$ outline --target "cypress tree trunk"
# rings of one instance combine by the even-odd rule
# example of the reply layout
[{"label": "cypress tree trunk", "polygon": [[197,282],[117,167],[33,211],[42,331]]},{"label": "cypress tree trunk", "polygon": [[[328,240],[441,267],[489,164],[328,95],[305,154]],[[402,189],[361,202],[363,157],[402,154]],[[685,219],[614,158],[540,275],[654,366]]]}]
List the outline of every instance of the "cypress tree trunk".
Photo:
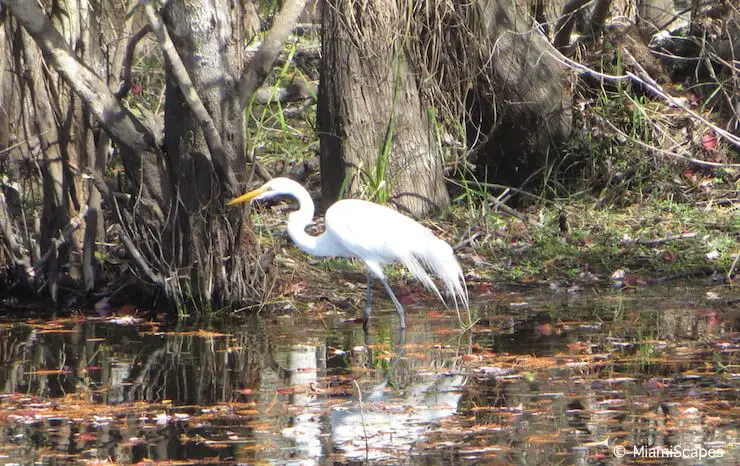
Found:
[{"label": "cypress tree trunk", "polygon": [[323,16],[322,61],[317,113],[317,123],[320,136],[321,173],[324,208],[340,197],[362,197],[394,203],[402,210],[418,216],[445,207],[449,201],[443,181],[440,148],[434,121],[421,99],[416,74],[407,56],[404,34],[405,13],[395,0],[370,0],[357,5],[347,2],[332,0],[322,7]]},{"label": "cypress tree trunk", "polygon": [[[224,189],[212,162],[210,151],[203,134],[201,123],[188,106],[168,63],[165,114],[165,144],[175,185],[175,201],[172,207],[174,214],[166,253],[173,267],[181,271],[179,282],[184,297],[192,297],[199,308],[246,301],[252,290],[249,285],[250,261],[239,241],[241,222],[239,209],[223,209]],[[236,84],[243,67],[243,22],[231,18],[243,18],[239,3],[226,0],[173,0],[166,5],[165,17],[170,35],[198,94],[220,135],[226,153],[231,157],[230,163],[237,173],[244,173],[246,167],[244,127]]]}]

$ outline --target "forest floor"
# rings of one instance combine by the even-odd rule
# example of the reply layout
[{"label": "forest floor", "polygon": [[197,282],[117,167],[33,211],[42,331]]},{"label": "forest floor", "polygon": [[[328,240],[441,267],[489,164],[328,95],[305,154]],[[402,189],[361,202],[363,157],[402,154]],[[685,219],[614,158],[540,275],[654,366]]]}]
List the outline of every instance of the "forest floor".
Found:
[{"label": "forest floor", "polygon": [[[574,291],[587,286],[630,288],[684,279],[700,279],[712,284],[731,283],[738,278],[740,250],[740,176],[738,150],[718,136],[715,131],[676,107],[678,101],[719,126],[724,126],[718,114],[712,112],[717,99],[677,83],[665,83],[663,88],[676,98],[673,102],[650,97],[627,85],[591,87],[580,82],[573,94],[574,130],[558,161],[542,168],[540,175],[526,186],[501,187],[481,180],[477,168],[460,159],[460,147],[450,147],[445,167],[451,202],[448,208],[423,223],[453,246],[471,285],[487,288],[490,284],[549,288],[555,291]],[[321,199],[314,98],[296,102],[252,106],[247,118],[250,148],[260,162],[275,176],[291,176],[306,184],[315,199]],[[341,259],[316,260],[291,247],[284,229],[285,208],[252,212],[256,235],[271,246],[285,245],[276,260],[284,262],[272,300],[289,302],[307,292],[309,302],[319,293],[360,295],[349,286],[337,291],[335,272],[357,273],[357,285],[364,284],[364,265]],[[304,54],[297,44],[273,82],[275,89],[288,88],[297,82],[316,84],[319,73],[315,55]],[[399,266],[388,271],[399,286],[416,287]],[[512,192],[519,196],[519,204],[503,205]],[[603,70],[620,74],[624,70]]]},{"label": "forest floor", "polygon": [[[443,216],[422,222],[453,246],[465,272],[469,287],[485,292],[498,287],[521,287],[549,289],[557,293],[574,293],[589,287],[636,288],[682,280],[698,281],[710,285],[730,284],[738,279],[740,217],[736,206],[724,204],[695,205],[662,200],[641,203],[619,208],[594,206],[581,201],[565,201],[553,206],[522,209],[516,218],[491,210],[453,206]],[[284,228],[285,208],[279,208],[252,214],[256,231],[262,242],[277,249],[278,280],[270,301],[288,306],[317,302],[324,298],[336,304],[361,308],[364,294],[358,291],[364,284],[364,264],[344,259],[317,259],[304,254],[291,245]],[[388,271],[403,300],[414,302],[423,288],[400,266],[391,266]]]}]

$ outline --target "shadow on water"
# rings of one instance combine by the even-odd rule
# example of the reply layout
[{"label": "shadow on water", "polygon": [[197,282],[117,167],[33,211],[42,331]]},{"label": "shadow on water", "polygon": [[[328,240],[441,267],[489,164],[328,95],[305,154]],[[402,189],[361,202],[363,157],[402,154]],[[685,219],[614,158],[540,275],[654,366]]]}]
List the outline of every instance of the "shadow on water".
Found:
[{"label": "shadow on water", "polygon": [[52,320],[29,318],[0,320],[0,463],[30,463],[184,461],[188,463],[295,464],[357,463],[615,464],[643,462],[658,455],[681,464],[737,464],[740,384],[738,310],[729,305],[728,291],[676,286],[623,293],[611,291],[585,296],[500,294],[479,297],[475,307],[479,323],[471,332],[460,333],[454,313],[422,305],[411,306],[405,338],[398,331],[395,311],[377,312],[367,337],[359,324],[344,323],[335,315],[310,312],[252,318],[218,328],[179,329],[126,317],[101,318],[82,315]]}]

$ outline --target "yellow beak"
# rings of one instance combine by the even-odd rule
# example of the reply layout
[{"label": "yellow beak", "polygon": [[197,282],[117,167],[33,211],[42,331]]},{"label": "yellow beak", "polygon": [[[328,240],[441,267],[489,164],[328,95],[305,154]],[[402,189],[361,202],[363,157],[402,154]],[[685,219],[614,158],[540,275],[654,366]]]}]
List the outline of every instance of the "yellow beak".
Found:
[{"label": "yellow beak", "polygon": [[253,199],[268,190],[264,186],[259,188],[242,195],[231,200],[226,203],[227,206],[231,206],[242,203],[247,202]]}]

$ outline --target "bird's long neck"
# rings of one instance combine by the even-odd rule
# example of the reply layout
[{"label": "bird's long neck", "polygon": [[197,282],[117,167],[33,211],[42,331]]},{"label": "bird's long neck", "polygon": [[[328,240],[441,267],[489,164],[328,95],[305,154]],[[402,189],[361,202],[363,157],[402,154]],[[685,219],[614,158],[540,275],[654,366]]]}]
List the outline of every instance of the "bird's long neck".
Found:
[{"label": "bird's long neck", "polygon": [[298,202],[298,210],[288,215],[288,234],[295,244],[302,250],[310,254],[316,249],[316,237],[306,233],[306,227],[310,224],[313,219],[314,208],[312,196],[302,186],[298,185],[292,194]]},{"label": "bird's long neck", "polygon": [[314,213],[314,204],[308,192],[303,187],[297,187],[292,194],[298,202],[299,209],[288,216],[288,233],[293,242],[303,251],[309,254],[317,256],[325,255],[322,250],[322,239],[323,235],[317,236],[312,236],[305,232],[305,228],[311,223]]}]

